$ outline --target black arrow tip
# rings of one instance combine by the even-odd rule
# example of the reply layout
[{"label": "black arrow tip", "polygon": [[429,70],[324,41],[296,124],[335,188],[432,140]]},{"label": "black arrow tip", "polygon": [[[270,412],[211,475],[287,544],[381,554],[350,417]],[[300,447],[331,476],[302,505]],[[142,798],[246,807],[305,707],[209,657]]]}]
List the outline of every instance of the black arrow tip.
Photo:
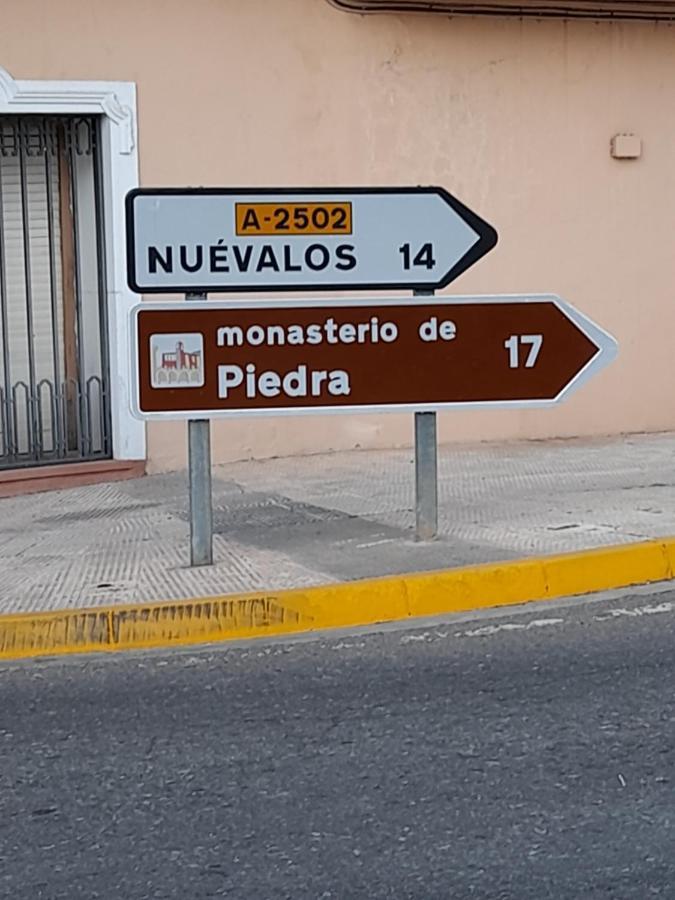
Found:
[{"label": "black arrow tip", "polygon": [[448,285],[495,247],[498,241],[498,234],[495,228],[443,188],[437,188],[439,193],[445,201],[478,235],[478,239],[462,258],[446,273],[436,287],[442,288]]}]

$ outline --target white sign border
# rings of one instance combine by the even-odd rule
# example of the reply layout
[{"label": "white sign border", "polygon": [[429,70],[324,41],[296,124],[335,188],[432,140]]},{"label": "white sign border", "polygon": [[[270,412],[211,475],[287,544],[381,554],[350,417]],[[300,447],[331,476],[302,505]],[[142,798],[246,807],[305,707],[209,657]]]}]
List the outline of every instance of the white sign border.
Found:
[{"label": "white sign border", "polygon": [[[234,300],[229,302],[176,300],[163,302],[141,301],[130,310],[132,345],[131,371],[132,391],[132,415],[144,421],[155,421],[201,419],[225,419],[257,417],[389,413],[489,409],[545,409],[558,405],[611,363],[618,355],[618,343],[614,337],[558,295],[545,293],[539,294],[462,295],[391,298],[344,298],[328,299]],[[142,310],[170,311],[174,308],[197,310],[268,309],[299,308],[328,309],[336,307],[394,307],[424,305],[439,305],[444,306],[490,304],[507,304],[552,303],[584,333],[598,348],[597,352],[555,398],[543,400],[484,401],[408,404],[321,406],[301,407],[276,407],[272,409],[178,410],[155,412],[142,412],[139,402],[140,384],[137,316]]]}]

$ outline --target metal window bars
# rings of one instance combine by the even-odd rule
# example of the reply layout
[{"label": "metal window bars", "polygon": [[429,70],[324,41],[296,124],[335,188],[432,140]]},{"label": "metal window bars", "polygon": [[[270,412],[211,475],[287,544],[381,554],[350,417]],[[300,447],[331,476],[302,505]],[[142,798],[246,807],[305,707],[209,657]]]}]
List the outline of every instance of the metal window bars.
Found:
[{"label": "metal window bars", "polygon": [[96,117],[0,116],[0,468],[110,457],[111,438],[100,142]]}]

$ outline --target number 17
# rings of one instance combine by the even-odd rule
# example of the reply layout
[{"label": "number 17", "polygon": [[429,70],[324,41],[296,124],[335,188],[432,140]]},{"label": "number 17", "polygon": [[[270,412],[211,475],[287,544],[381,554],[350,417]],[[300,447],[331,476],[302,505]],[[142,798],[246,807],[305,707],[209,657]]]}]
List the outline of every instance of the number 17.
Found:
[{"label": "number 17", "polygon": [[509,352],[509,367],[513,369],[519,368],[520,364],[520,348],[529,345],[529,352],[525,361],[525,368],[534,368],[543,343],[543,335],[539,334],[529,334],[527,335],[512,335],[505,341],[504,346]]}]

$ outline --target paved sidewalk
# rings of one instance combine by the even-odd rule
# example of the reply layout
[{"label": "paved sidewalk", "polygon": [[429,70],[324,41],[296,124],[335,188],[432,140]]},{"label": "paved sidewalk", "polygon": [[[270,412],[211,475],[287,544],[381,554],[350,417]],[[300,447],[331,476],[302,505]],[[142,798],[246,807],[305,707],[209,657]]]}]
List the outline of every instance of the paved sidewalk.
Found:
[{"label": "paved sidewalk", "polygon": [[215,566],[196,570],[189,569],[187,491],[185,473],[0,500],[0,613],[169,599],[300,586],[567,551],[675,534],[675,433],[589,441],[558,441],[442,447],[439,454],[440,537],[429,545],[414,542],[413,456],[410,450],[353,452],[232,464],[214,469]]}]

